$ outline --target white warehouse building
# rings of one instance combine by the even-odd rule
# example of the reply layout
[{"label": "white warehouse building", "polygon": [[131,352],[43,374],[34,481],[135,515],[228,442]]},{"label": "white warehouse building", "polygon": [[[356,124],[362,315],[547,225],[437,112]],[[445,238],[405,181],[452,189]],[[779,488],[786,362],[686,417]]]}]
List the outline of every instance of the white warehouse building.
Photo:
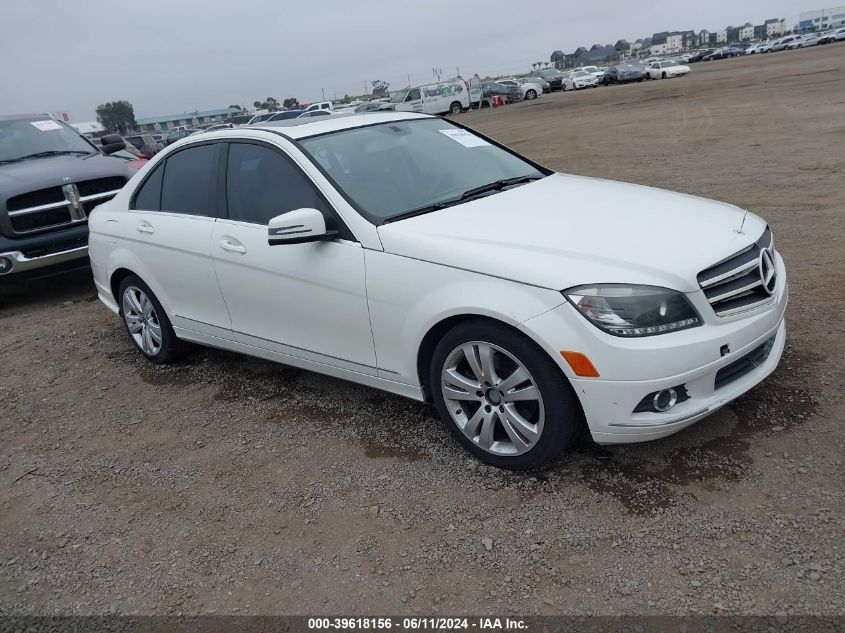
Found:
[{"label": "white warehouse building", "polygon": [[814,30],[821,31],[833,28],[837,28],[845,25],[845,6],[839,6],[837,7],[827,8],[804,12],[800,13],[798,21],[798,28],[802,31],[809,31]]}]

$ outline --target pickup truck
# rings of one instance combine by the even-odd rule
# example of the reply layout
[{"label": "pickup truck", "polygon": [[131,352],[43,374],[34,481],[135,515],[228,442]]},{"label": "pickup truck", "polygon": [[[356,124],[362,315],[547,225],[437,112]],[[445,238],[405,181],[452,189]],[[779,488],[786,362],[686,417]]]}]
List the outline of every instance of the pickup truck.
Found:
[{"label": "pickup truck", "polygon": [[114,197],[134,172],[127,166],[127,162],[110,155],[126,148],[122,138],[113,134],[102,137],[102,145],[97,147],[69,126],[44,114],[27,115],[0,115],[0,285],[56,274],[88,266],[88,216],[94,207]]}]

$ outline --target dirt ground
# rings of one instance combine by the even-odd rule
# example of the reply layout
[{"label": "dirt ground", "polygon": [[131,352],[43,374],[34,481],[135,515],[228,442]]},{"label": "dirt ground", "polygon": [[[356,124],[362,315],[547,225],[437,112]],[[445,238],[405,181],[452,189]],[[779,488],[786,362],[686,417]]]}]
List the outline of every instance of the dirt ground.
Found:
[{"label": "dirt ground", "polygon": [[582,448],[540,472],[514,475],[474,462],[448,435],[430,407],[337,380],[224,352],[201,350],[171,368],[146,364],[133,349],[118,320],[99,303],[87,274],[31,285],[1,296],[0,308],[0,613],[507,614],[845,614],[845,510],[843,377],[845,278],[845,43],[807,50],[697,64],[689,77],[555,95],[499,109],[463,115],[460,120],[561,171],[647,184],[732,202],[767,217],[787,265],[791,288],[788,350],[773,377],[715,415],[666,440],[611,449],[607,461]]}]

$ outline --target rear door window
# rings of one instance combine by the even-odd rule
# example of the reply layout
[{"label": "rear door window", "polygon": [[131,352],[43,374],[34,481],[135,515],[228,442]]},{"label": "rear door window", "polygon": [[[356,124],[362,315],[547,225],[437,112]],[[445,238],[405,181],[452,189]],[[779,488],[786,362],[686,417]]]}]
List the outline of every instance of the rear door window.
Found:
[{"label": "rear door window", "polygon": [[217,178],[220,143],[197,145],[170,155],[166,160],[161,195],[161,210],[171,212],[192,215],[216,216],[216,209],[213,188]]}]

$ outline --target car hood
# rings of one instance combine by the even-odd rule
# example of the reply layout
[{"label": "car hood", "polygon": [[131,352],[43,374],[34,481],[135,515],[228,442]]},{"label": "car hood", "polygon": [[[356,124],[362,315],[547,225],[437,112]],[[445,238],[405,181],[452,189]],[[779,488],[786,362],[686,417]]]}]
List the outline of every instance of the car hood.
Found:
[{"label": "car hood", "polygon": [[378,231],[386,252],[556,290],[587,283],[623,283],[660,285],[688,293],[697,290],[697,273],[754,243],[766,228],[764,220],[748,212],[742,234],[738,233],[745,212],[729,204],[638,185],[556,173],[544,179],[446,209],[380,226]]}]

